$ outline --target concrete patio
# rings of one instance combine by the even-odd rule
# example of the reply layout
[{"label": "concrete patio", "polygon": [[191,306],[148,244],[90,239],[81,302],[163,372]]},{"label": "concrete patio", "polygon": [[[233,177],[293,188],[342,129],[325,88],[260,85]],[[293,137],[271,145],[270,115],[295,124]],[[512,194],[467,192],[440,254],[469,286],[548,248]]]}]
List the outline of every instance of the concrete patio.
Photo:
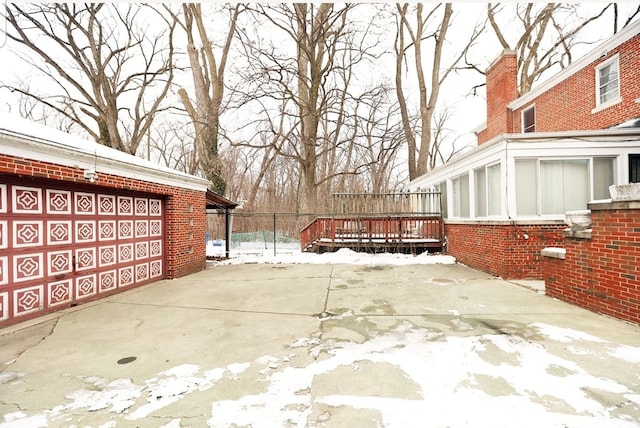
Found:
[{"label": "concrete patio", "polygon": [[461,265],[358,266],[350,265],[283,265],[251,264],[218,266],[178,280],[162,281],[0,331],[0,427],[333,427],[558,426],[631,427],[640,425],[640,328],[557,301],[524,286],[501,280]]}]

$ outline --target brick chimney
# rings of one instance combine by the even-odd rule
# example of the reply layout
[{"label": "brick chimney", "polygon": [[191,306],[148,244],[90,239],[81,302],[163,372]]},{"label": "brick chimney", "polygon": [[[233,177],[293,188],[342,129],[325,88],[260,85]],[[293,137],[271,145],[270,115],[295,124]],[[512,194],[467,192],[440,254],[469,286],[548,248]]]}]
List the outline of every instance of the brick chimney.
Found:
[{"label": "brick chimney", "polygon": [[517,76],[517,60],[515,51],[511,50],[505,50],[501,54],[490,66],[486,73],[487,124],[486,129],[478,135],[478,144],[481,144],[501,134],[513,132],[513,118],[511,113],[507,106],[509,103],[518,97]]}]

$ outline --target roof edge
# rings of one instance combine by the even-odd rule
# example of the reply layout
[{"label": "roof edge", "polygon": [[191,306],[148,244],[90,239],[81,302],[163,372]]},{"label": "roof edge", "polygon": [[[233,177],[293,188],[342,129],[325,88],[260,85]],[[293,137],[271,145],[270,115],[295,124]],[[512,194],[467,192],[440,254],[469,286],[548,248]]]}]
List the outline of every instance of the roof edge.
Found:
[{"label": "roof edge", "polygon": [[600,58],[610,53],[610,51],[616,48],[640,33],[640,19],[631,23],[630,25],[608,39],[566,67],[525,94],[510,102],[507,107],[513,110],[520,108],[550,89]]},{"label": "roof edge", "polygon": [[[16,117],[18,124],[14,127],[0,121],[0,137],[3,141],[3,153],[8,155],[45,162],[53,163],[79,169],[94,169],[99,173],[111,174],[133,179],[201,191],[205,191],[210,183],[205,179],[181,172],[96,143],[22,118]],[[25,126],[29,126],[33,132],[28,132]],[[0,119],[9,119],[6,115]]]}]

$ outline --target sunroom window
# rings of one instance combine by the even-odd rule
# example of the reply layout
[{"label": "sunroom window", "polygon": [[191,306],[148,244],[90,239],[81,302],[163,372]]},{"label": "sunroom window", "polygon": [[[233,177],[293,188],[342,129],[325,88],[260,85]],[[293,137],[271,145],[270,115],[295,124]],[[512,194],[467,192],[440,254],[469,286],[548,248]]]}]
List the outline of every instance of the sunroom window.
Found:
[{"label": "sunroom window", "polygon": [[453,201],[453,217],[469,217],[470,213],[469,198],[469,174],[465,174],[452,179]]},{"label": "sunroom window", "polygon": [[596,199],[608,199],[608,187],[614,183],[614,157],[596,157],[578,159],[516,159],[516,207],[518,215],[559,215],[572,210],[585,210],[589,201]]},{"label": "sunroom window", "polygon": [[540,160],[540,167],[541,215],[564,213],[565,211],[586,209],[589,198],[589,161],[586,159],[567,159],[563,160]]},{"label": "sunroom window", "polygon": [[500,163],[475,170],[475,213],[476,217],[492,216],[501,214],[501,190]]}]

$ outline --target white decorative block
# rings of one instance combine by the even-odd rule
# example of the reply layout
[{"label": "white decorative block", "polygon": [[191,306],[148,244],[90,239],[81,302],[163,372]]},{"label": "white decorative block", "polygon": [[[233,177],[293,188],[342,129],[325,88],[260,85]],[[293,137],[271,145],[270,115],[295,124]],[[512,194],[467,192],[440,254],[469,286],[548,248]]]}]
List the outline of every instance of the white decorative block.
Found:
[{"label": "white decorative block", "polygon": [[628,183],[630,184],[613,185],[609,187],[609,190],[612,202],[623,201],[640,201],[640,183]]}]

